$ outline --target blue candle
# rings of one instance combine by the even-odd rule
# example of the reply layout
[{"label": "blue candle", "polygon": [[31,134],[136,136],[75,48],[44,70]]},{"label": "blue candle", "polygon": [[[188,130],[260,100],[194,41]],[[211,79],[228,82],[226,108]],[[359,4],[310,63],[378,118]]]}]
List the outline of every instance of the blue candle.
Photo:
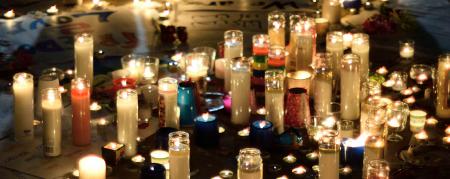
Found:
[{"label": "blue candle", "polygon": [[154,163],[144,165],[141,169],[140,179],[147,179],[151,178],[152,179],[166,179],[165,172],[165,168],[162,164]]},{"label": "blue candle", "polygon": [[216,116],[206,113],[195,118],[194,121],[195,125],[194,126],[194,135],[195,143],[200,146],[205,147],[210,147],[217,146],[219,141],[218,125],[217,123]]},{"label": "blue candle", "polygon": [[273,125],[271,122],[264,120],[257,120],[252,123],[250,129],[250,140],[252,144],[260,148],[261,149],[270,149],[273,143]]},{"label": "blue candle", "polygon": [[193,123],[194,118],[197,116],[197,112],[195,98],[195,84],[191,82],[187,81],[183,82],[181,82],[178,87],[178,105],[180,109],[180,122],[181,126],[192,125]]},{"label": "blue candle", "polygon": [[361,168],[363,164],[364,152],[364,140],[360,139],[348,139],[341,143],[341,150],[340,154],[341,162],[342,162],[346,165],[350,165],[353,169],[359,169]]}]

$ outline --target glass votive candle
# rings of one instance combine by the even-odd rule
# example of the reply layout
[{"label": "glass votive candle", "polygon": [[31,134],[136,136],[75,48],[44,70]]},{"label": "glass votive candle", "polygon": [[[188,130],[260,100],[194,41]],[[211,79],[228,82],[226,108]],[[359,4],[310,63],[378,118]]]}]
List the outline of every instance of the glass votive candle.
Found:
[{"label": "glass votive candle", "polygon": [[201,53],[189,53],[185,55],[186,69],[186,76],[191,80],[195,82],[200,80],[202,78],[207,76],[208,68],[209,57],[205,54]]},{"label": "glass votive candle", "polygon": [[209,58],[208,57],[209,74],[213,74],[214,72],[214,68],[216,56],[216,49],[211,47],[203,46],[201,47],[196,47],[191,50],[196,53],[201,53],[207,55]]},{"label": "glass votive candle", "polygon": [[392,133],[388,136],[388,140],[391,141],[396,142],[400,141],[404,138],[396,132],[402,132],[405,127],[406,123],[409,113],[409,107],[407,103],[399,101],[396,101],[388,105],[387,118],[387,123],[390,129],[392,129]]},{"label": "glass votive candle", "polygon": [[285,62],[287,54],[287,53],[284,46],[273,46],[271,47],[270,47],[268,55],[268,67],[271,69],[284,69],[285,67]]},{"label": "glass votive candle", "polygon": [[136,54],[128,54],[130,55],[123,56],[121,59],[122,68],[128,70],[129,74],[129,78],[130,77],[139,82],[142,76],[144,69],[144,59],[148,57],[148,56]]},{"label": "glass votive candle", "polygon": [[158,163],[164,165],[164,166],[168,171],[169,167],[169,155],[168,151],[162,150],[154,150],[150,152],[151,162],[154,163]]},{"label": "glass votive candle", "polygon": [[404,41],[399,41],[399,53],[402,58],[409,59],[413,57],[414,55],[414,41],[412,40],[402,40]]},{"label": "glass votive candle", "polygon": [[361,100],[364,100],[371,96],[376,96],[381,95],[382,90],[381,85],[379,82],[373,80],[369,80],[362,83],[361,92]]},{"label": "glass votive candle", "polygon": [[411,132],[415,133],[419,132],[423,129],[426,122],[426,117],[427,113],[425,111],[421,110],[414,110],[410,111],[410,128]]},{"label": "glass votive candle", "polygon": [[250,131],[250,141],[259,148],[267,149],[271,148],[271,147],[273,143],[273,125],[270,121],[262,120],[257,120],[259,121],[255,121],[251,124]]},{"label": "glass votive candle", "polygon": [[353,38],[353,34],[349,32],[344,34],[343,35],[343,43],[345,48],[350,48],[352,44]]},{"label": "glass votive candle", "polygon": [[262,179],[263,177],[263,161],[262,159],[260,150],[255,148],[244,148],[239,151],[238,162],[238,167],[237,178],[249,178]]},{"label": "glass votive candle", "polygon": [[195,140],[198,145],[204,147],[212,147],[217,145],[219,140],[218,126],[217,121],[215,116],[207,113],[205,113],[195,118],[194,121],[195,125],[194,126],[194,136],[196,140]]},{"label": "glass votive candle", "polygon": [[302,88],[306,89],[309,94],[310,88],[310,86],[312,75],[310,72],[301,70],[299,71],[287,73],[286,78],[287,76],[287,85],[288,89],[295,88]]},{"label": "glass votive candle", "polygon": [[338,121],[338,133],[341,139],[346,138],[352,138],[353,136],[354,126],[354,122],[350,120],[341,120],[343,121]]},{"label": "glass votive candle", "polygon": [[144,68],[142,76],[142,83],[145,84],[154,84],[156,83],[158,79],[159,65],[159,58],[146,56],[143,60],[144,66]]},{"label": "glass votive candle", "polygon": [[368,162],[367,173],[367,179],[389,179],[389,175],[390,169],[388,162],[384,160],[380,160],[376,159],[378,160],[372,160]]},{"label": "glass votive candle", "polygon": [[392,72],[389,76],[389,80],[392,80],[393,82],[392,89],[396,91],[400,91],[406,88],[407,86],[407,80],[408,76],[405,72],[395,71],[396,72]]},{"label": "glass votive candle", "polygon": [[413,64],[410,70],[410,78],[414,80],[419,84],[423,84],[427,81],[431,79],[432,73],[432,67],[427,65],[421,64]]}]

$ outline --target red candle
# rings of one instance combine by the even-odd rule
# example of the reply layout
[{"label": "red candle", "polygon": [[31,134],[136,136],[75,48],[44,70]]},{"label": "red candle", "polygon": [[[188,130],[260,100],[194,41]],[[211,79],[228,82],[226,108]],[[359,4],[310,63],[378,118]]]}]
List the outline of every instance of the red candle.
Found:
[{"label": "red candle", "polygon": [[72,136],[73,144],[79,146],[86,145],[90,144],[91,139],[90,128],[90,90],[89,83],[86,79],[82,78],[76,78],[72,80],[71,87],[71,92],[72,112],[73,116],[72,121]]},{"label": "red candle", "polygon": [[271,47],[268,55],[269,57],[268,63],[269,67],[282,68],[284,68],[285,64],[285,60],[286,54],[285,48],[280,46],[274,46],[272,47]]},{"label": "red candle", "polygon": [[268,35],[264,34],[257,34],[252,37],[253,45],[253,55],[258,56],[267,56],[267,55],[269,51],[269,39]]},{"label": "red candle", "polygon": [[121,89],[129,88],[134,89],[136,86],[136,80],[135,80],[131,78],[130,78],[122,77],[124,78],[120,78],[113,80],[113,82],[114,90],[117,91]]},{"label": "red candle", "polygon": [[253,48],[253,55],[258,56],[266,56],[268,53],[268,47],[266,46],[258,46],[254,45]]}]

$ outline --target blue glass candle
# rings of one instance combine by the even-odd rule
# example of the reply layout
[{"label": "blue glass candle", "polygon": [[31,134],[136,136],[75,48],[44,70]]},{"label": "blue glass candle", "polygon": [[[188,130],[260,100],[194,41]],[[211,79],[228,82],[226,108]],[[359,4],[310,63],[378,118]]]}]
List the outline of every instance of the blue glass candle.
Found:
[{"label": "blue glass candle", "polygon": [[181,126],[183,126],[192,125],[193,123],[194,118],[197,116],[197,112],[195,96],[195,84],[191,82],[187,81],[183,82],[181,82],[178,87],[178,105],[180,109],[180,122]]},{"label": "blue glass candle", "polygon": [[216,118],[216,116],[206,113],[195,118],[194,123],[195,121],[194,130],[194,135],[195,143],[200,146],[205,147],[213,147],[218,145],[219,139],[218,126]]},{"label": "blue glass candle", "polygon": [[250,139],[251,143],[261,149],[270,149],[273,143],[273,125],[270,121],[264,120],[257,120],[252,123],[250,129]]},{"label": "blue glass candle", "polygon": [[152,163],[144,165],[141,169],[140,178],[141,179],[166,179],[165,171],[165,167],[161,164],[155,163]]},{"label": "blue glass candle", "polygon": [[341,148],[340,153],[341,163],[346,164],[344,165],[349,165],[354,169],[361,169],[363,164],[364,152],[364,140],[358,139],[357,140],[353,139],[348,139],[341,143]]}]

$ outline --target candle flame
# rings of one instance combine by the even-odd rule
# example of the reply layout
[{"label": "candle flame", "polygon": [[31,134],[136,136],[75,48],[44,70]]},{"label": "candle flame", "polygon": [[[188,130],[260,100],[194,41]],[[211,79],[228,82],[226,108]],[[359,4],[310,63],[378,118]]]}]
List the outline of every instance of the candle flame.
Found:
[{"label": "candle flame", "polygon": [[424,140],[428,139],[428,136],[426,132],[424,131],[422,131],[414,135],[415,138],[419,140]]},{"label": "candle flame", "polygon": [[300,175],[306,173],[306,168],[305,167],[300,165],[301,166],[295,167],[297,168],[292,169],[292,173],[297,174],[295,175]]},{"label": "candle flame", "polygon": [[5,13],[4,12],[4,17],[9,18],[14,18],[15,17],[15,13],[13,9],[10,10]]},{"label": "candle flame", "polygon": [[127,80],[121,80],[121,85],[124,87],[128,86],[127,85]]},{"label": "candle flame", "polygon": [[47,10],[48,13],[57,13],[58,11],[57,7],[55,6],[57,5],[54,5],[49,8]]},{"label": "candle flame", "polygon": [[260,121],[259,123],[259,127],[262,128],[263,128],[267,125],[266,122],[267,121]]},{"label": "candle flame", "polygon": [[428,76],[426,74],[422,73],[423,74],[418,75],[416,79],[418,81],[422,82],[428,80]]},{"label": "candle flame", "polygon": [[436,125],[438,122],[438,120],[432,117],[428,119],[427,118],[426,123],[429,125]]},{"label": "candle flame", "polygon": [[445,128],[445,133],[448,135],[450,135],[450,124],[449,126],[447,126],[446,130]]},{"label": "candle flame", "polygon": [[388,72],[387,68],[384,66],[383,66],[376,70],[377,73],[381,75],[386,75]]},{"label": "candle flame", "polygon": [[445,136],[447,137],[443,137],[443,142],[446,144],[450,144],[450,136]]},{"label": "candle flame", "polygon": [[207,121],[209,117],[209,113],[204,113],[203,112],[202,117],[204,120],[205,121]]},{"label": "candle flame", "polygon": [[414,102],[416,101],[414,96],[410,96],[410,97],[403,99],[403,102],[410,104],[416,103]]}]

